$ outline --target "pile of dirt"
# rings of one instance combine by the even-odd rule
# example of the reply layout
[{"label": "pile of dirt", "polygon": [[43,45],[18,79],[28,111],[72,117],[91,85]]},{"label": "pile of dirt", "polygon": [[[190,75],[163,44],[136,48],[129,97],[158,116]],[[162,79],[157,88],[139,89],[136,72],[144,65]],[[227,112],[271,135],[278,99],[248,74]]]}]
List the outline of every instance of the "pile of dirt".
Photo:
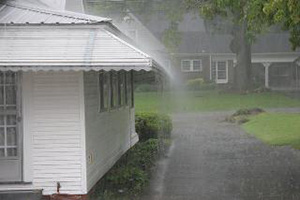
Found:
[{"label": "pile of dirt", "polygon": [[252,108],[250,109],[240,109],[238,110],[233,114],[225,119],[225,121],[233,123],[241,124],[245,123],[249,121],[249,116],[257,115],[265,112],[263,109],[259,108]]}]

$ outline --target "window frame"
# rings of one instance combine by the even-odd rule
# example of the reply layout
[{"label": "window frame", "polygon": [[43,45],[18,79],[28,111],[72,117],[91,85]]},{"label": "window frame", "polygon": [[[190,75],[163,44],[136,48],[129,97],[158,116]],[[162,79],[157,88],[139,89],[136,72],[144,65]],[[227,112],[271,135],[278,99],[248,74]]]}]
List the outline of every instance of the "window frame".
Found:
[{"label": "window frame", "polygon": [[[210,77],[212,81],[214,81],[218,84],[227,84],[229,80],[228,81],[229,77],[229,60],[213,60],[211,61],[210,76],[212,77]],[[219,79],[218,75],[219,67],[219,63],[222,63],[220,62],[225,62],[226,75],[226,79]],[[216,66],[215,67],[215,75],[214,73],[215,80],[213,80],[213,68],[214,62]]]},{"label": "window frame", "polygon": [[[202,72],[203,70],[203,68],[202,59],[185,59],[181,60],[181,71],[184,72]],[[199,70],[195,70],[194,67],[194,63],[195,61],[199,61],[200,65],[200,69]],[[183,63],[185,62],[189,62],[189,70],[184,69]]]},{"label": "window frame", "polygon": [[[106,72],[102,71],[98,73],[98,83],[99,101],[99,112],[105,112],[109,110],[110,108],[110,77],[111,77],[109,72]],[[106,89],[107,95],[105,98],[105,89],[104,84],[106,81],[107,87]],[[107,104],[105,107],[104,102],[105,102],[104,99],[107,98]]]},{"label": "window frame", "polygon": [[125,83],[126,85],[125,80],[125,73],[124,71],[120,71],[117,73],[118,79],[118,107],[124,107],[126,106],[125,97],[126,99],[125,95],[126,93],[125,90],[126,90]]},{"label": "window frame", "polygon": [[110,72],[110,110],[116,109],[119,108],[118,103],[119,99],[118,94],[118,73],[114,71]]}]

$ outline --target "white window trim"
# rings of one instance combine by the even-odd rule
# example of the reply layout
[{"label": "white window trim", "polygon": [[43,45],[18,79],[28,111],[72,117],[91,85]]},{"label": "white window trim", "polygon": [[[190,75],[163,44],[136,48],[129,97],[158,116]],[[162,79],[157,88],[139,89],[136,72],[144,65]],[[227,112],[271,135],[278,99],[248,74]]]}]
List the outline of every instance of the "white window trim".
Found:
[{"label": "white window trim", "polygon": [[[202,59],[183,59],[185,60],[181,60],[181,71],[184,72],[202,72],[203,70]],[[187,60],[190,64],[190,68],[189,70],[185,70],[183,67],[183,62],[186,62]],[[200,69],[198,70],[194,70],[194,66],[192,65],[194,65],[194,61],[199,61],[200,63]]]},{"label": "white window trim", "polygon": [[[210,74],[210,78],[212,81],[212,63],[215,62],[217,66],[216,67],[216,80],[215,80],[217,84],[227,84],[228,82],[229,74],[228,65],[229,61],[227,60],[211,60]],[[218,79],[218,62],[225,62],[226,64],[226,79]]]}]

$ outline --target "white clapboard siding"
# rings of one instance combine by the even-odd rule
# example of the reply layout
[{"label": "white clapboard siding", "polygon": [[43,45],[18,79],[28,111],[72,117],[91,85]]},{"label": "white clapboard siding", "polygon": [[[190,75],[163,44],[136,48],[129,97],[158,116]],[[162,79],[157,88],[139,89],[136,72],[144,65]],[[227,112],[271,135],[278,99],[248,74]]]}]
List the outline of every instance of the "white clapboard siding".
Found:
[{"label": "white clapboard siding", "polygon": [[33,183],[35,188],[39,189],[43,189],[43,194],[46,195],[56,193],[57,182],[61,183],[61,193],[77,194],[81,194],[85,192],[85,183],[83,180],[83,173],[85,163],[82,162],[84,154],[83,132],[80,120],[81,119],[80,100],[80,78],[82,74],[78,72],[39,72],[32,75],[32,111],[32,140],[33,147],[32,151],[33,173]]},{"label": "white clapboard siding", "polygon": [[135,130],[132,127],[134,119],[132,118],[131,109],[128,107],[121,108],[102,113],[99,112],[99,99],[98,76],[98,72],[86,72],[84,75],[85,107],[86,141],[87,169],[87,189],[90,190],[94,185],[129,148],[131,144],[131,132]]}]

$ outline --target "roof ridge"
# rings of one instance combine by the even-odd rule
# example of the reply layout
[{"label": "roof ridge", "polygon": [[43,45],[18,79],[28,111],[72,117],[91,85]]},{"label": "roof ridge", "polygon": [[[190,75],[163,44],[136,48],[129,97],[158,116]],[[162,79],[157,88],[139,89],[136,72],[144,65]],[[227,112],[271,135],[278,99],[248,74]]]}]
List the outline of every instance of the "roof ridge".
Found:
[{"label": "roof ridge", "polygon": [[36,12],[47,14],[55,15],[69,18],[82,20],[87,21],[87,23],[107,22],[112,21],[111,19],[90,15],[79,13],[68,11],[62,11],[44,8],[37,7],[21,4],[23,3],[12,2],[10,1],[3,4],[9,6],[14,7],[25,10],[30,10]]}]

